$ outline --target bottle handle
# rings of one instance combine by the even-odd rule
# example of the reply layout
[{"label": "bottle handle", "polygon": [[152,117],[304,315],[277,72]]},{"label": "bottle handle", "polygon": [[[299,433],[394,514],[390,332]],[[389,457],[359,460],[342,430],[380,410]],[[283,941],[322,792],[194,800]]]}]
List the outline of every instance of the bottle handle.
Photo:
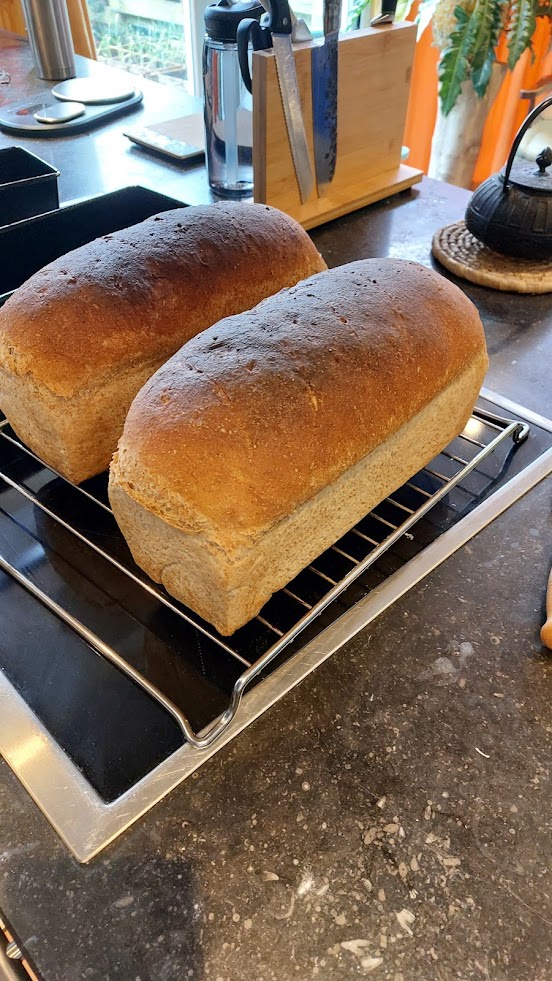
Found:
[{"label": "bottle handle", "polygon": [[508,158],[504,174],[503,189],[503,193],[506,193],[510,176],[511,169],[519,146],[525,134],[533,122],[544,110],[552,105],[552,96],[549,96],[538,105],[529,113],[519,129],[514,139]]},{"label": "bottle handle", "polygon": [[249,43],[251,42],[253,50],[265,50],[272,47],[272,36],[269,28],[261,26],[258,20],[251,18],[243,19],[238,25],[236,38],[237,42],[238,61],[241,73],[244,84],[249,93],[252,93],[252,80],[249,67]]}]

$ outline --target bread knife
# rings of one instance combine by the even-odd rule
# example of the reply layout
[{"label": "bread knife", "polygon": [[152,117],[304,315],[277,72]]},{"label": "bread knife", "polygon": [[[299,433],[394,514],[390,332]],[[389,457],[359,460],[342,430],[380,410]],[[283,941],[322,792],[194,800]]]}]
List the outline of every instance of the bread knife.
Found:
[{"label": "bread knife", "polygon": [[270,0],[270,20],[268,25],[272,35],[272,41],[282,102],[288,135],[301,200],[304,204],[311,195],[314,185],[314,178],[310,160],[302,111],[291,39],[292,22],[288,0]]}]

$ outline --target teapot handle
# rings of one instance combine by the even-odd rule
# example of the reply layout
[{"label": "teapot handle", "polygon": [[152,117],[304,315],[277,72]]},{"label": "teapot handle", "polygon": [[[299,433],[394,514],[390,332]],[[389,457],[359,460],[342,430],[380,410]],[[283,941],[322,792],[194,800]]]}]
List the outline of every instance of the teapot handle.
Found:
[{"label": "teapot handle", "polygon": [[512,166],[519,146],[526,132],[536,117],[547,108],[552,106],[552,96],[549,96],[534,108],[527,116],[518,131],[513,142],[506,165],[503,184],[503,193],[507,192],[509,179]]}]

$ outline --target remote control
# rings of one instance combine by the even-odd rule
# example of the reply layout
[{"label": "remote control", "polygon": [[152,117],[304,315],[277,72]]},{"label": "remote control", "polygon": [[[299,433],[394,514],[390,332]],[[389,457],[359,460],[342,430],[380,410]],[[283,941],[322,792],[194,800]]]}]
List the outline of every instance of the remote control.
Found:
[{"label": "remote control", "polygon": [[151,128],[145,127],[144,128],[125,131],[124,135],[134,143],[147,149],[151,149],[157,152],[181,161],[203,156],[205,151],[201,148],[162,134]]}]

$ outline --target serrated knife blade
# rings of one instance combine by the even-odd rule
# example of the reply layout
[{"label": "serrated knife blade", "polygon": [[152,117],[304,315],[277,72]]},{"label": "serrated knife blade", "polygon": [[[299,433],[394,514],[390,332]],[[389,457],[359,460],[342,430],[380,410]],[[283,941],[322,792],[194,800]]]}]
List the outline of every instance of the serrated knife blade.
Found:
[{"label": "serrated knife blade", "polygon": [[291,39],[292,24],[288,0],[270,0],[270,28],[272,35],[272,42],[281,97],[293,162],[301,199],[304,204],[310,196],[314,187],[314,177],[310,159],[302,111]]},{"label": "serrated knife blade", "polygon": [[302,202],[305,203],[311,195],[314,185],[314,179],[309,154],[295,69],[295,62],[292,49],[290,36],[273,35],[273,46],[284,113],[294,166]]}]

